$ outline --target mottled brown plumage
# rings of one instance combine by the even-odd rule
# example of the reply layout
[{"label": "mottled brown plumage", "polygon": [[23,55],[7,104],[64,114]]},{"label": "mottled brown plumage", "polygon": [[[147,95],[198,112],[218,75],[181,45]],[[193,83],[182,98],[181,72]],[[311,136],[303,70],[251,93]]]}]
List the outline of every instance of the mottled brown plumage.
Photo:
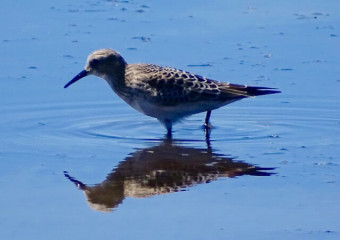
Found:
[{"label": "mottled brown plumage", "polygon": [[264,168],[241,161],[239,161],[228,155],[214,153],[210,147],[204,148],[194,148],[180,145],[169,139],[165,139],[156,146],[152,146],[144,149],[139,149],[134,152],[129,154],[109,173],[104,181],[98,184],[87,185],[71,176],[68,172],[64,172],[65,176],[79,188],[84,192],[88,203],[93,209],[108,212],[118,207],[127,197],[142,198],[182,191],[196,185],[209,183],[223,177],[233,178],[239,176],[247,175],[256,176],[271,176],[273,168]]},{"label": "mottled brown plumage", "polygon": [[171,134],[172,124],[185,117],[194,114],[202,112],[207,112],[205,127],[209,126],[209,120],[211,111],[218,108],[238,100],[248,97],[277,93],[280,92],[270,88],[239,85],[212,80],[182,70],[150,64],[127,64],[120,54],[110,49],[102,49],[94,52],[89,55],[85,69],[64,86],[67,87],[76,81],[88,75],[95,75],[106,80],[114,91],[119,96],[132,107],[144,114],[158,119],[167,129],[169,134]]}]

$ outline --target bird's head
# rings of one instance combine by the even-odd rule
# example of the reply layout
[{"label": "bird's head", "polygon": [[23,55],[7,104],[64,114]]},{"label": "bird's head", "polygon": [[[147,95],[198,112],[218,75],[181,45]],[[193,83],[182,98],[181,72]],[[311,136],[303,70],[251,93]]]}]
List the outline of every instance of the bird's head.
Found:
[{"label": "bird's head", "polygon": [[107,79],[109,75],[114,77],[115,75],[124,73],[125,69],[126,63],[122,56],[117,52],[113,50],[109,49],[101,49],[93,52],[88,56],[86,65],[83,71],[82,71],[77,75],[69,82],[63,87],[66,88],[75,82],[86,76],[93,75]]}]

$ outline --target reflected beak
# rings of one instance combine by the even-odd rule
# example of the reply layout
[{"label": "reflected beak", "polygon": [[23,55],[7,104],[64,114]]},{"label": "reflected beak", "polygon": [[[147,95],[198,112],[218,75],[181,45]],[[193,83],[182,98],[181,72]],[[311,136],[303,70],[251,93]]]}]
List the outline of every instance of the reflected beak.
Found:
[{"label": "reflected beak", "polygon": [[77,75],[69,82],[63,87],[66,88],[75,82],[88,75],[88,72],[85,70],[82,71]]}]

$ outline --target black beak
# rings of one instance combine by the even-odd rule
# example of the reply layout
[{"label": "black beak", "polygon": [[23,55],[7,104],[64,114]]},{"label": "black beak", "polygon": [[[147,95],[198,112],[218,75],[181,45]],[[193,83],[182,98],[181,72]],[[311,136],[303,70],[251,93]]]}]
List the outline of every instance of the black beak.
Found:
[{"label": "black beak", "polygon": [[85,70],[82,71],[77,75],[69,82],[63,87],[66,88],[75,82],[88,75],[88,72]]}]

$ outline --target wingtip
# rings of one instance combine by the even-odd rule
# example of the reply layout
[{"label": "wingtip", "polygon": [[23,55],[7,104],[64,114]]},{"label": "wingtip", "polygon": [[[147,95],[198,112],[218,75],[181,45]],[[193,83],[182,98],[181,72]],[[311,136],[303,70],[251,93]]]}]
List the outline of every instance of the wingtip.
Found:
[{"label": "wingtip", "polygon": [[276,88],[266,87],[258,87],[248,86],[247,89],[247,93],[253,96],[266,95],[273,94],[277,94],[282,92]]},{"label": "wingtip", "polygon": [[274,90],[276,88],[272,88],[273,90],[269,89],[263,90],[263,93],[266,94],[277,94],[282,92],[278,90]]}]

